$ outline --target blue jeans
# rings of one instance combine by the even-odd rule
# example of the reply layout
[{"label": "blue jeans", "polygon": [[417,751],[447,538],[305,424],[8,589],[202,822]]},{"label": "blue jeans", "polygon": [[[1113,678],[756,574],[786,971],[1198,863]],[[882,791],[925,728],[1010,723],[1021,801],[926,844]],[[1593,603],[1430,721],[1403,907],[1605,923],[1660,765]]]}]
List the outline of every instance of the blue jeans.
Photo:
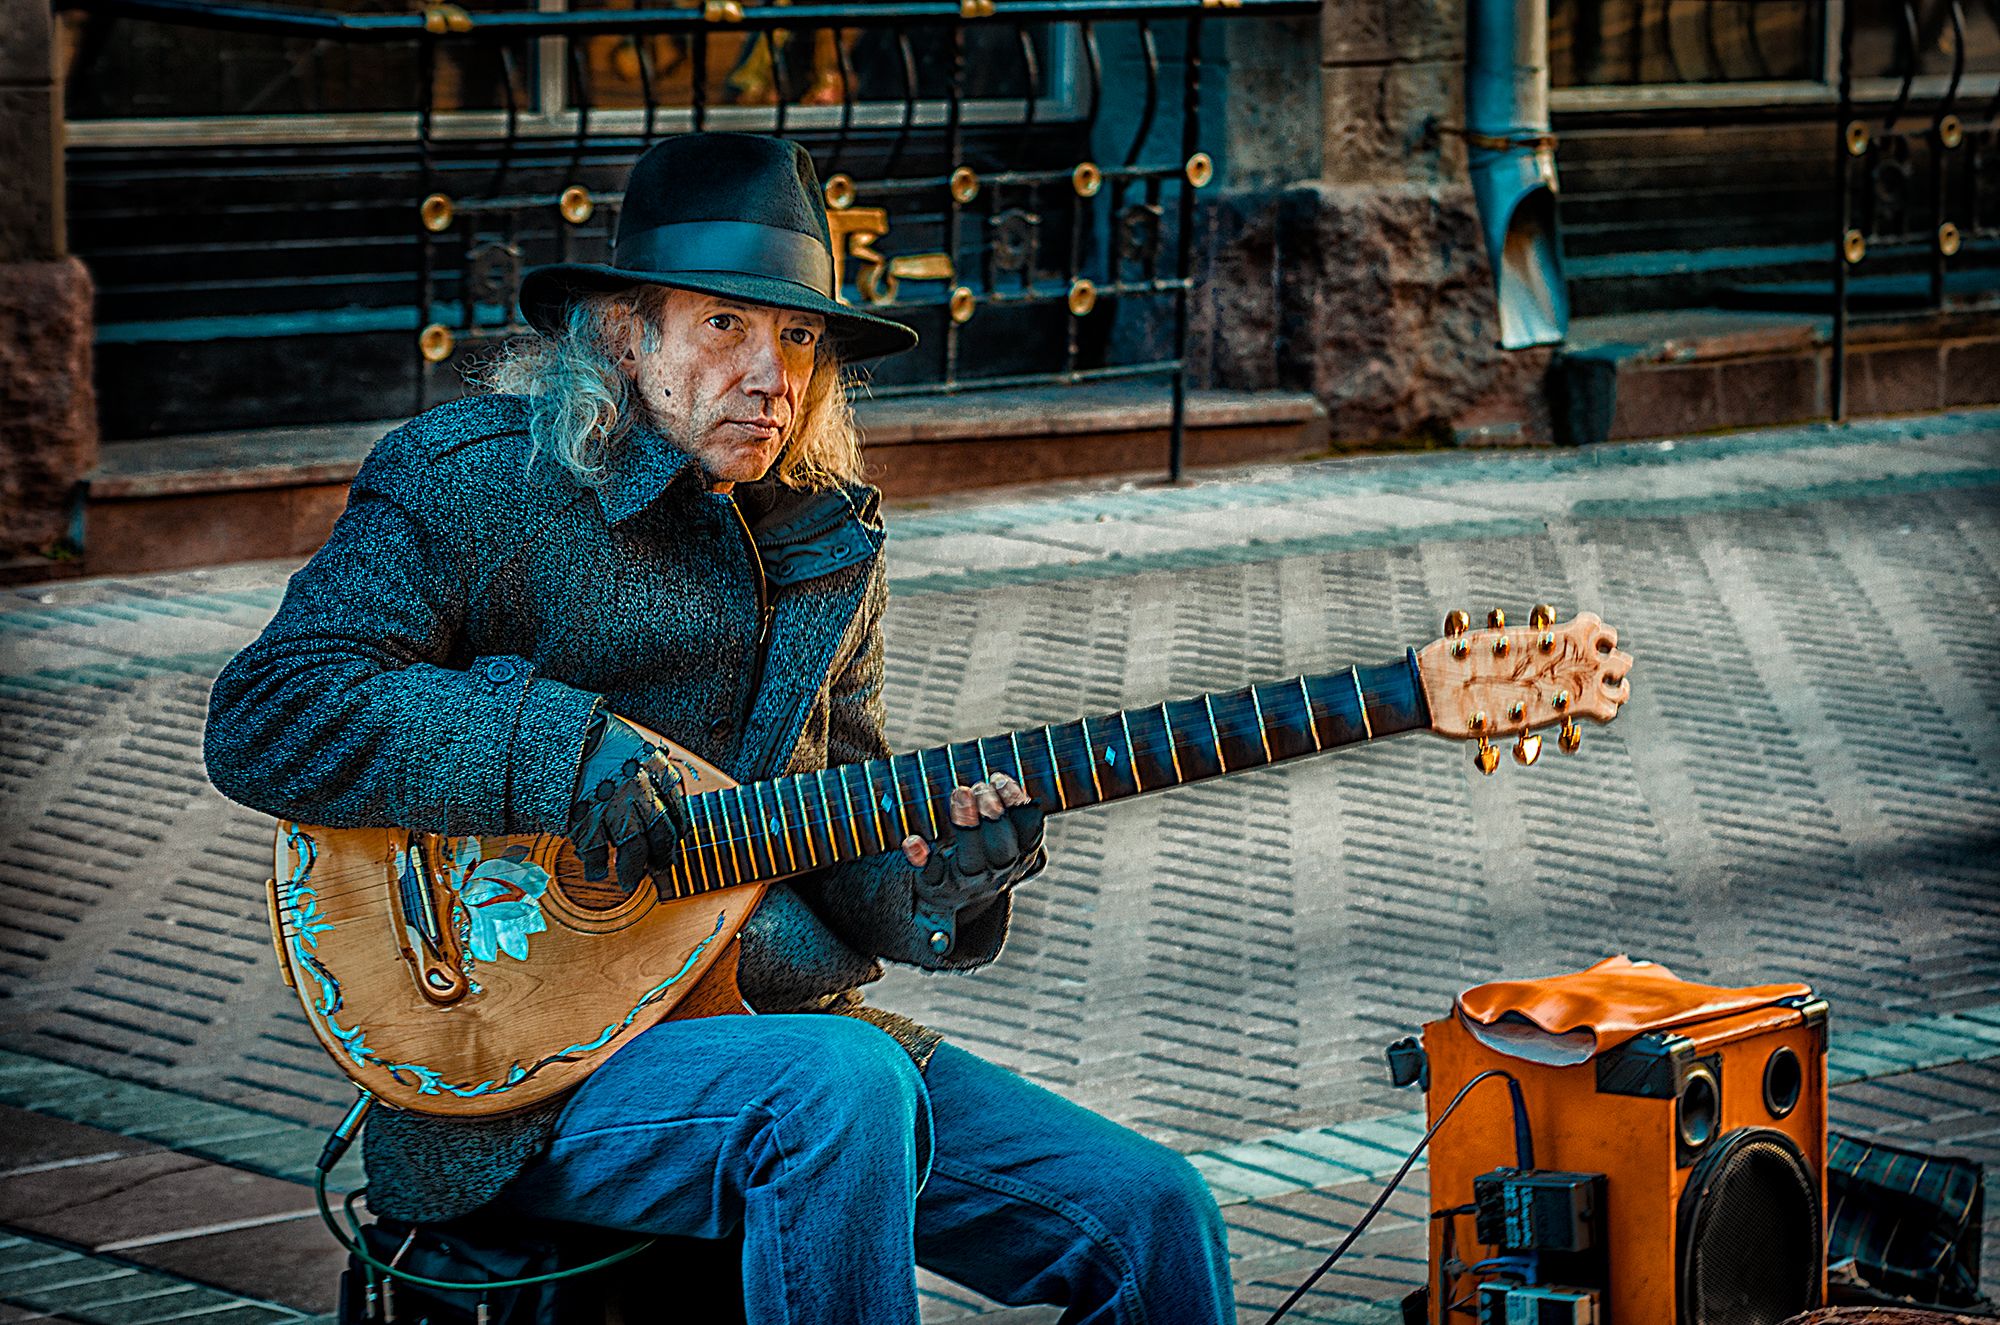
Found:
[{"label": "blue jeans", "polygon": [[640,1035],[590,1075],[564,1109],[550,1151],[503,1192],[500,1205],[548,1218],[641,1232],[721,1238],[742,1227],[745,1305],[751,1325],[916,1325],[918,1312],[913,1265],[920,1264],[1006,1305],[1062,1304],[1072,1325],[1218,1325],[1235,1320],[1224,1227],[1204,1181],[1180,1155],[950,1044],[942,1045],[923,1074],[890,1036],[871,1025],[837,1015],[759,1015],[666,1022]]}]

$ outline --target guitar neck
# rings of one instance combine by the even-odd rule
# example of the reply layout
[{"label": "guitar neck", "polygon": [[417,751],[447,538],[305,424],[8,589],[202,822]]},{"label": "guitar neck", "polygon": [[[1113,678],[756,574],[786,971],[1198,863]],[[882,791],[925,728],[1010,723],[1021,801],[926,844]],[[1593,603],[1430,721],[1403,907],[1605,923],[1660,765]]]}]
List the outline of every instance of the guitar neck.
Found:
[{"label": "guitar neck", "polygon": [[946,810],[951,789],[1006,773],[1051,814],[1097,805],[1431,726],[1414,650],[1400,660],[1215,693],[708,792],[688,797],[693,832],[665,892],[678,896],[785,875],[896,849],[910,833],[947,843],[954,834]]}]

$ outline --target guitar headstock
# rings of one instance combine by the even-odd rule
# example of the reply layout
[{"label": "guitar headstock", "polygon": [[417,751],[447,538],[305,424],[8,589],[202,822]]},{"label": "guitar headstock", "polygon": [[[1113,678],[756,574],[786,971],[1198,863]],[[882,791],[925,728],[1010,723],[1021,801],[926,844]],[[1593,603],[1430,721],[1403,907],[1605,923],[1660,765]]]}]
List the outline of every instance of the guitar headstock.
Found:
[{"label": "guitar headstock", "polygon": [[1491,773],[1499,762],[1491,740],[1515,735],[1514,757],[1521,765],[1532,764],[1539,755],[1541,738],[1533,729],[1560,724],[1559,749],[1573,754],[1580,745],[1579,717],[1608,724],[1628,698],[1631,656],[1616,649],[1618,631],[1587,611],[1558,626],[1553,608],[1543,603],[1532,610],[1527,628],[1508,628],[1500,608],[1490,611],[1486,629],[1473,630],[1464,611],[1454,611],[1445,618],[1445,636],[1418,651],[1417,661],[1435,733],[1456,739],[1478,739],[1475,762],[1482,772]]}]

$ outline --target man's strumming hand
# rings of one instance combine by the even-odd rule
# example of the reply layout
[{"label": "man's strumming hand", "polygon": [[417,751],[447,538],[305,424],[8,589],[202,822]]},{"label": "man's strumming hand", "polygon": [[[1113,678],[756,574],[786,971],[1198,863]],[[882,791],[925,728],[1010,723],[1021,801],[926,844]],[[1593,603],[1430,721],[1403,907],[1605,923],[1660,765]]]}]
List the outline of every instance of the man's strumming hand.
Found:
[{"label": "man's strumming hand", "polygon": [[1045,813],[1016,781],[998,772],[989,781],[955,788],[949,797],[949,818],[957,830],[953,844],[940,849],[914,833],[900,844],[905,858],[919,870],[915,886],[916,919],[930,931],[932,949],[942,956],[950,951],[958,923],[971,917],[1020,882],[1038,873],[1047,862],[1044,840]]},{"label": "man's strumming hand", "polygon": [[567,833],[582,862],[586,880],[603,880],[614,866],[620,889],[630,895],[648,874],[662,879],[678,859],[680,839],[690,826],[679,774],[662,747],[653,744],[622,719],[599,713],[588,730]]}]

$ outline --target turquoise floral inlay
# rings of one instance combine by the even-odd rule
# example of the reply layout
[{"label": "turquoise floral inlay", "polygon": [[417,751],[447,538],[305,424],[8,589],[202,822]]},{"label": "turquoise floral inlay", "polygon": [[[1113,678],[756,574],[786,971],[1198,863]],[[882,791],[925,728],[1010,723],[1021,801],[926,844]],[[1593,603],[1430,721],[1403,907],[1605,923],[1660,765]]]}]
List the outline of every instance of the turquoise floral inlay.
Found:
[{"label": "turquoise floral inlay", "polygon": [[527,960],[530,935],[547,929],[540,902],[550,882],[548,872],[527,859],[527,847],[516,845],[498,857],[480,860],[481,844],[476,836],[457,839],[445,863],[447,884],[462,898],[468,923],[467,945],[475,961],[493,962],[501,952],[516,960]]},{"label": "turquoise floral inlay", "polygon": [[[311,976],[320,993],[308,1005],[331,1037],[358,1066],[383,1070],[402,1085],[414,1084],[420,1094],[474,1098],[508,1091],[551,1064],[569,1061],[607,1046],[692,972],[728,923],[728,912],[718,912],[713,929],[688,952],[681,967],[641,995],[628,1012],[594,1036],[527,1065],[514,1062],[500,1078],[474,1083],[452,1082],[425,1064],[387,1062],[367,1043],[363,1028],[342,1026],[337,1019],[345,1004],[339,981],[316,956],[317,936],[335,926],[319,912],[311,876],[317,857],[317,843],[296,825],[287,825],[287,842],[295,861],[280,902],[291,915],[290,952],[298,968]],[[476,949],[482,928],[477,913],[491,905],[518,904],[529,897],[523,875],[513,867],[527,864],[511,852],[493,861],[478,861],[477,839],[461,839],[446,866],[451,884],[469,904],[471,944]],[[532,925],[518,912],[500,912],[491,921],[489,961],[501,950],[518,959],[526,959],[526,934],[544,930],[538,898],[546,890],[547,875],[536,866],[525,866],[541,879],[532,896]],[[486,870],[497,863],[509,868]]]}]

